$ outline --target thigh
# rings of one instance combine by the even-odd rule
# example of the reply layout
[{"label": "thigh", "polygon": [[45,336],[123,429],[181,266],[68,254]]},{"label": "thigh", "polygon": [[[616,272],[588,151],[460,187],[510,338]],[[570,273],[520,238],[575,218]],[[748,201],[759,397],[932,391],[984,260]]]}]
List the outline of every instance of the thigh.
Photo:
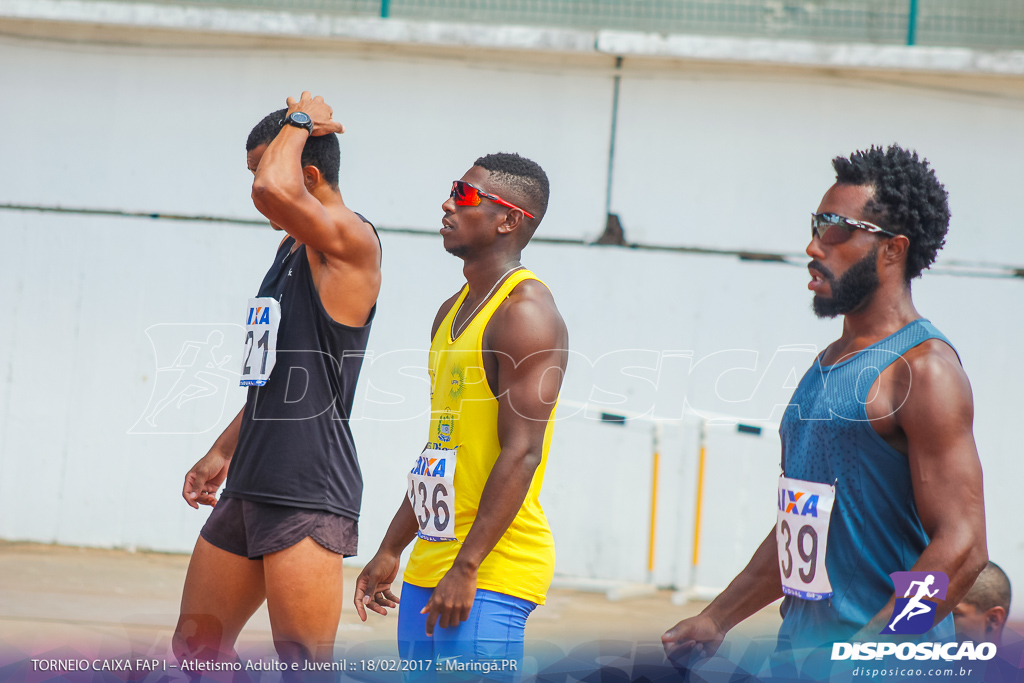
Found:
[{"label": "thigh", "polygon": [[421,613],[433,592],[433,588],[425,588],[404,582],[401,589],[398,618],[397,632],[399,655],[402,659],[413,659],[422,660],[433,659],[433,640],[426,635],[426,625],[427,615]]},{"label": "thigh", "polygon": [[436,680],[433,669],[436,664],[434,650],[434,640],[426,635],[426,625],[427,615],[421,613],[432,595],[433,589],[404,583],[401,589],[399,608],[397,634],[399,658],[417,663],[414,668],[411,664],[405,676],[405,680],[425,683]]},{"label": "thigh", "polygon": [[200,536],[191,557],[182,596],[180,614],[174,636],[174,652],[181,659],[214,659],[220,654],[234,656],[234,644],[241,629],[265,599],[263,563],[220,549]]},{"label": "thigh", "polygon": [[438,660],[467,661],[477,663],[476,675],[487,680],[514,681],[522,665],[526,621],[536,604],[526,600],[488,590],[478,589],[468,620],[457,627],[435,630],[435,644]]},{"label": "thigh", "polygon": [[[291,659],[295,656],[320,660],[333,659],[333,648],[340,618],[343,592],[342,556],[323,547],[310,537],[306,538],[283,550],[265,555],[263,559],[267,600],[273,634],[280,655]],[[286,648],[297,646],[302,649],[290,653],[282,651],[282,645]]]}]

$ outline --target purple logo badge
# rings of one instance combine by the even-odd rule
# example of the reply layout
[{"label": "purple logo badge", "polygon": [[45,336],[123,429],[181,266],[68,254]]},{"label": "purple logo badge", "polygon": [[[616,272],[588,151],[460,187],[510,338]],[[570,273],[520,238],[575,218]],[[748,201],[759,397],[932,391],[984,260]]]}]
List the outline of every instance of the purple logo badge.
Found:
[{"label": "purple logo badge", "polygon": [[942,572],[923,572],[906,571],[890,573],[895,589],[896,601],[891,621],[880,633],[885,634],[923,634],[934,626],[937,603],[945,599],[949,583],[948,576]]}]

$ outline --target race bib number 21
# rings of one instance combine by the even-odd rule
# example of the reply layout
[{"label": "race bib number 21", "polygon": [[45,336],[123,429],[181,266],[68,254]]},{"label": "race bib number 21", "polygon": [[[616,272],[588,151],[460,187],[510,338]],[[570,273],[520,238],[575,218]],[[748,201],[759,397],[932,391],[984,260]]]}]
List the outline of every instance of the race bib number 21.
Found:
[{"label": "race bib number 21", "polygon": [[240,386],[261,386],[265,385],[276,362],[276,351],[277,337],[281,316],[280,302],[271,297],[250,298],[247,311],[245,344],[243,350],[242,375],[240,381]]},{"label": "race bib number 21", "polygon": [[776,536],[783,594],[809,600],[823,600],[832,596],[833,592],[826,569],[825,560],[831,512],[835,501],[835,487],[830,485],[793,479],[782,476],[779,481]]}]

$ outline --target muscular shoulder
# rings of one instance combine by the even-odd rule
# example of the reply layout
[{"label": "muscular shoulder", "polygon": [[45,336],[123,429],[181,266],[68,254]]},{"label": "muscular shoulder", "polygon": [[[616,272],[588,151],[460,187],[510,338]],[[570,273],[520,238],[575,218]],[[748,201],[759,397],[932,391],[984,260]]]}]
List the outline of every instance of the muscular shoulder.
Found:
[{"label": "muscular shoulder", "polygon": [[896,365],[902,378],[913,388],[915,384],[924,387],[931,387],[947,383],[952,387],[961,386],[969,390],[969,382],[957,355],[949,345],[938,339],[930,339],[906,351],[902,357],[903,362]]},{"label": "muscular shoulder", "polygon": [[558,310],[550,290],[537,280],[525,280],[515,287],[507,299],[499,306],[487,327],[484,342],[486,348],[507,353],[517,360],[539,351],[568,348],[568,334],[566,326]]},{"label": "muscular shoulder", "polygon": [[332,240],[327,240],[322,250],[308,247],[313,257],[322,265],[335,267],[342,266],[368,272],[376,272],[380,270],[381,253],[380,244],[372,225],[344,205],[331,208],[328,212],[336,237]]},{"label": "muscular shoulder", "polygon": [[931,421],[938,420],[972,421],[973,415],[973,397],[969,380],[956,354],[949,345],[939,339],[931,339],[907,351],[903,356],[903,362],[894,364],[899,383],[906,387],[906,402],[900,416],[904,419]]}]

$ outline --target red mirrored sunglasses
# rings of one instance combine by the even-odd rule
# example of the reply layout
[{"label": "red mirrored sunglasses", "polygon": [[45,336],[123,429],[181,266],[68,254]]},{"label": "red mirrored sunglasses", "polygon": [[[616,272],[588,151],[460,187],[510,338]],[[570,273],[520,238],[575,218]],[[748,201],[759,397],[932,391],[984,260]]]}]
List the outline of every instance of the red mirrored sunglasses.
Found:
[{"label": "red mirrored sunglasses", "polygon": [[457,180],[453,182],[450,197],[455,200],[456,205],[461,206],[479,206],[481,202],[481,198],[485,198],[504,206],[522,211],[525,216],[532,219],[534,215],[521,208],[502,199],[496,195],[488,193],[464,181]]}]

